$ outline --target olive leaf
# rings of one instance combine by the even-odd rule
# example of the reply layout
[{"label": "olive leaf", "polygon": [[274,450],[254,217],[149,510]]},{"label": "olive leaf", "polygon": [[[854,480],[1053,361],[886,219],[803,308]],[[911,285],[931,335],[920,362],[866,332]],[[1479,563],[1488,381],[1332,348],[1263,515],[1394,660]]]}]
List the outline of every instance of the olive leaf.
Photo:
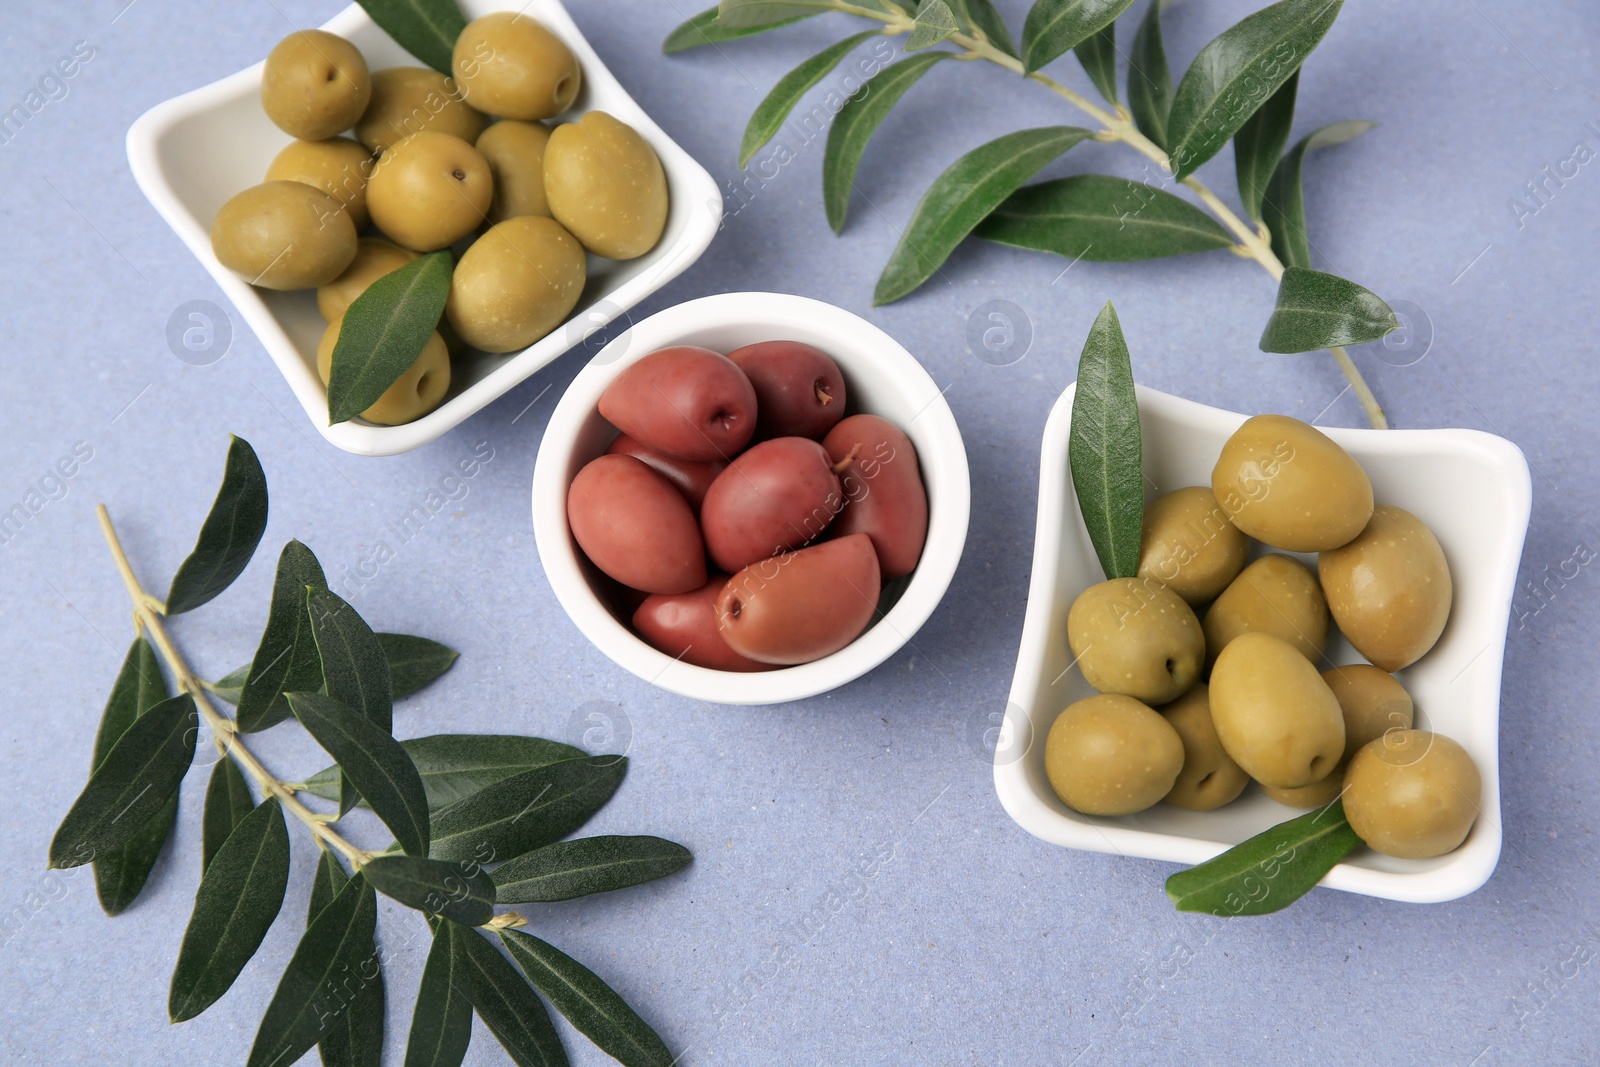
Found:
[{"label": "olive leaf", "polygon": [[1115,23],[1111,22],[1074,47],[1074,52],[1084,70],[1104,98],[1114,105],[1118,102],[1116,83],[1116,66],[1117,52],[1115,40]]},{"label": "olive leaf", "polygon": [[998,243],[1052,253],[1074,259],[1109,262],[1138,260],[1231,247],[1233,238],[1214,219],[1190,203],[1160,189],[1126,179],[1100,175],[1077,175],[1026,186],[1014,193],[977,226],[973,235]]},{"label": "olive leaf", "polygon": [[457,39],[466,25],[466,20],[455,0],[357,0],[370,17],[406,50],[429,66],[446,75],[452,75],[452,52]]},{"label": "olive leaf", "polygon": [[210,867],[213,860],[234,830],[256,807],[244,776],[231,758],[220,758],[215,765],[206,788],[202,817],[202,873]]},{"label": "olive leaf", "polygon": [[235,669],[217,681],[209,683],[202,683],[211,694],[228,703],[236,706],[241,698],[243,687],[247,683],[252,664],[247,663]]},{"label": "olive leaf", "polygon": [[1375,127],[1375,123],[1362,120],[1348,120],[1319,128],[1296,143],[1277,165],[1264,193],[1261,218],[1270,231],[1274,251],[1285,266],[1311,267],[1310,243],[1307,234],[1302,181],[1304,157],[1310,150],[1347,143]]},{"label": "olive leaf", "polygon": [[[367,957],[372,960],[372,977],[361,976],[363,982],[353,993],[348,1008],[332,1021],[318,1042],[324,1067],[381,1067],[386,993],[380,958],[375,942],[366,947]],[[320,857],[308,907],[308,927],[342,890],[350,880],[337,856],[331,851],[324,850]]]},{"label": "olive leaf", "polygon": [[1106,27],[1131,5],[1132,0],[1036,0],[1026,15],[1022,39],[1022,56],[1025,72],[1030,73],[1044,66]]},{"label": "olive leaf", "polygon": [[495,899],[495,884],[481,867],[410,855],[386,854],[374,858],[362,868],[364,876],[381,892],[407,906],[469,926],[479,926],[492,918]]},{"label": "olive leaf", "polygon": [[1010,32],[1001,15],[990,0],[947,0],[949,7],[962,27],[971,35],[986,41],[1007,56],[1018,59],[1018,54]]},{"label": "olive leaf", "polygon": [[492,872],[498,904],[511,904],[560,901],[630,887],[665,877],[686,867],[693,859],[689,850],[673,842],[650,836],[601,836],[554,843],[512,859]]},{"label": "olive leaf", "polygon": [[940,43],[958,31],[959,27],[949,5],[943,0],[922,0],[914,19],[912,28],[903,47],[904,51],[910,52],[924,49]]},{"label": "olive leaf", "polygon": [[737,27],[728,26],[719,20],[719,8],[713,7],[695,15],[678,26],[668,35],[663,44],[663,52],[668,55],[677,54],[701,46],[728,42],[792,24],[822,12],[818,10],[760,25]]},{"label": "olive leaf", "polygon": [[1007,134],[969,152],[941,174],[923,196],[878,281],[874,295],[874,305],[888,304],[910,293],[931,277],[975,226],[1034,173],[1091,134],[1089,130],[1069,125],[1020,130]]},{"label": "olive leaf", "polygon": [[1080,357],[1069,436],[1069,460],[1074,488],[1087,530],[1107,579],[1134,577],[1137,572],[1143,510],[1142,441],[1137,400],[1129,353],[1114,309],[1108,301],[1091,328]]},{"label": "olive leaf", "polygon": [[472,1030],[472,1006],[463,989],[456,983],[456,971],[464,962],[461,953],[454,948],[454,939],[471,934],[453,923],[439,922],[434,927],[433,939],[423,970],[412,1020],[408,1035],[404,1067],[459,1067],[469,1047]]},{"label": "olive leaf", "polygon": [[1137,28],[1131,44],[1127,88],[1130,112],[1139,130],[1156,145],[1165,149],[1168,118],[1173,94],[1173,82],[1164,46],[1160,14],[1171,0],[1150,0],[1144,17]]},{"label": "olive leaf", "polygon": [[227,588],[247,566],[264,532],[268,514],[268,495],[265,474],[251,445],[242,438],[231,436],[222,485],[201,529],[195,545],[174,576],[165,605],[165,613],[171,617],[207,603]]},{"label": "olive leaf", "polygon": [[1260,339],[1261,351],[1276,353],[1299,353],[1337,346],[1357,345],[1380,339],[1401,325],[1392,309],[1378,296],[1356,283],[1335,275],[1298,267],[1285,268],[1280,285],[1275,309]]},{"label": "olive leaf", "polygon": [[[460,654],[436,640],[413,635],[377,631],[376,635],[389,666],[393,699],[397,701],[420,691],[450,669]],[[247,663],[206,687],[212,694],[231,704],[238,704],[253,665]],[[319,657],[316,684],[320,684],[320,661]]]},{"label": "olive leaf", "polygon": [[453,260],[446,249],[422,257],[377,279],[351,303],[344,316],[331,358],[328,387],[329,425],[354,419],[377,401],[416,361],[438,325],[449,292]]},{"label": "olive leaf", "polygon": [[501,780],[434,814],[432,825],[432,856],[441,859],[487,863],[503,861],[561,839],[579,828],[613,796],[626,772],[626,757],[587,757],[562,761]]},{"label": "olive leaf", "polygon": [[1201,864],[1168,877],[1165,891],[1178,910],[1223,916],[1267,914],[1282,909],[1309,892],[1333,866],[1362,843],[1346,821],[1341,802],[1336,800],[1332,805],[1274,826]]},{"label": "olive leaf", "polygon": [[[374,633],[352,606],[330,590],[307,586],[304,596],[312,634],[320,661],[320,676],[323,692],[356,711],[386,734],[392,733],[392,687],[386,652]],[[362,798],[347,774],[342,776],[340,809],[341,815],[354,807]]]},{"label": "olive leaf", "polygon": [[839,64],[847,54],[863,41],[878,34],[873,31],[867,31],[842,40],[803,62],[784,76],[756,108],[746,127],[740,151],[739,166],[744,169],[757,152],[775,136],[801,97]]},{"label": "olive leaf", "polygon": [[717,22],[728,30],[744,29],[755,30],[770,28],[812,15],[840,8],[834,0],[721,0]]},{"label": "olive leaf", "polygon": [[1294,114],[1299,72],[1297,70],[1275,93],[1264,102],[1233,137],[1237,184],[1242,204],[1250,218],[1260,220],[1262,203],[1269,183],[1287,144]]},{"label": "olive leaf", "polygon": [[[588,755],[580,748],[542,738],[507,735],[474,735],[444,734],[400,741],[422,779],[430,811],[437,811],[489,785],[528,770]],[[308,778],[303,784],[306,791],[329,800],[339,800],[339,766],[333,765]]]},{"label": "olive leaf", "polygon": [[326,587],[326,577],[313,552],[298,540],[290,540],[280,552],[266,626],[238,698],[237,724],[246,733],[265,729],[289,718],[290,712],[283,696],[285,692],[314,690],[322,684],[320,660],[305,605],[307,587]]},{"label": "olive leaf", "polygon": [[454,972],[455,985],[464,993],[480,1017],[518,1065],[564,1065],[567,1060],[559,1037],[544,1005],[512,964],[480,934],[470,929],[453,932],[451,946],[457,956]]}]

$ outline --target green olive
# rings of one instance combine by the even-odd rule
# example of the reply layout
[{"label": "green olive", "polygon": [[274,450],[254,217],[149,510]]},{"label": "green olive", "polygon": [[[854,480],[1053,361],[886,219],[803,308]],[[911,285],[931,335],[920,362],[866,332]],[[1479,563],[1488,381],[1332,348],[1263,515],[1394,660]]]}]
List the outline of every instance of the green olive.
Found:
[{"label": "green olive", "polygon": [[473,106],[488,114],[510,119],[535,120],[555,116],[573,105],[582,83],[581,67],[570,49],[538,20],[518,12],[500,11],[476,18],[461,31],[454,46],[452,62],[454,77]]},{"label": "green olive", "polygon": [[1319,554],[1318,573],[1334,620],[1354,648],[1374,664],[1389,672],[1399,670],[1418,660],[1434,646],[1448,621],[1453,597],[1452,575],[1440,544],[1425,524],[1411,513],[1390,505],[1377,506],[1369,524],[1351,543]]},{"label": "green olive", "polygon": [[344,272],[332,281],[318,288],[317,293],[318,308],[326,322],[330,323],[342,316],[349,305],[377,279],[418,259],[418,254],[379,237],[360,237],[356,255]]},{"label": "green olive", "polygon": [[[416,420],[434,409],[443,399],[450,386],[451,366],[448,351],[439,333],[435,332],[430,337],[416,360],[361,416],[368,421],[384,425],[398,425]],[[334,351],[343,322],[342,315],[327,326],[319,343],[317,354],[317,368],[324,385],[329,381]]]},{"label": "green olive", "polygon": [[1171,789],[1163,799],[1166,803],[1190,810],[1207,811],[1216,809],[1236,799],[1248,783],[1249,777],[1222,746],[1215,729],[1210,708],[1208,686],[1204,683],[1196,683],[1183,696],[1157,710],[1177,732],[1182,742],[1184,754],[1183,766]]},{"label": "green olive", "polygon": [[1341,795],[1349,762],[1362,747],[1389,731],[1410,729],[1414,721],[1414,707],[1411,697],[1393,676],[1370,664],[1355,664],[1335,667],[1321,672],[1321,676],[1338,701],[1345,727],[1345,744],[1342,758],[1334,770],[1323,780],[1293,790],[1263,786],[1263,790],[1270,798],[1292,807],[1313,808],[1325,806]]},{"label": "green olive", "polygon": [[523,349],[548,333],[567,317],[582,293],[586,279],[586,260],[582,247],[557,221],[539,216],[521,216],[496,224],[468,248],[455,268],[446,307],[447,319],[467,344],[488,352],[508,352]]},{"label": "green olive", "polygon": [[1225,442],[1212,473],[1212,487],[1217,500],[1239,529],[1273,547],[1296,552],[1316,552],[1337,547],[1357,536],[1373,513],[1373,490],[1365,471],[1343,448],[1311,425],[1281,414],[1251,417]]},{"label": "green olive", "polygon": [[453,80],[433,70],[417,67],[393,67],[378,70],[372,74],[372,100],[354,128],[357,138],[375,152],[382,153],[392,145],[414,134],[429,131],[451,134],[472,144],[488,124],[488,118],[463,102],[460,91]]},{"label": "green olive", "polygon": [[550,211],[591,253],[623,261],[643,255],[657,244],[665,227],[669,203],[666,177],[656,152],[635,129],[602,111],[590,111],[577,122],[564,124],[552,131],[544,159],[544,183]]},{"label": "green olive", "polygon": [[489,216],[491,224],[522,215],[551,216],[544,187],[543,162],[550,131],[543,123],[503,120],[490,125],[478,139],[475,146],[488,162],[492,171],[494,191]]},{"label": "green olive", "polygon": [[317,287],[335,279],[349,264],[357,253],[356,231],[349,214],[337,200],[313,186],[291,181],[272,181],[248,188],[232,197],[219,209],[211,228],[212,249],[220,262],[252,284],[268,289],[287,290]]},{"label": "green olive", "polygon": [[373,222],[384,234],[402,246],[424,253],[445,248],[476,230],[486,219],[494,188],[488,162],[472,145],[453,135],[425,131],[394,144],[382,157],[369,180],[368,203]]},{"label": "green olive", "polygon": [[1280,554],[1267,554],[1244,569],[1209,608],[1202,623],[1206,638],[1208,667],[1213,667],[1224,646],[1246,632],[1266,632],[1291,643],[1311,662],[1319,662],[1327,643],[1330,625],[1329,610],[1316,576],[1299,560]]},{"label": "green olive", "polygon": [[1262,792],[1272,800],[1289,807],[1304,809],[1314,809],[1328,806],[1341,795],[1347,766],[1342,760],[1329,775],[1317,781],[1301,787],[1283,788],[1265,785],[1261,786]]},{"label": "green olive", "polygon": [[266,181],[284,180],[301,182],[323,190],[345,206],[357,231],[364,229],[369,221],[366,186],[373,166],[371,151],[353,139],[340,137],[324,141],[295,141],[280,151],[269,166],[265,176]]},{"label": "green olive", "polygon": [[1086,814],[1108,816],[1133,814],[1151,807],[1170,793],[1185,761],[1184,743],[1175,727],[1150,707],[1125,695],[1104,694],[1077,701],[1064,710],[1051,726],[1045,746],[1046,774],[1056,795],[1071,808]]},{"label": "green olive", "polygon": [[1157,579],[1194,607],[1199,607],[1217,596],[1244,567],[1249,551],[1249,540],[1228,520],[1208,486],[1193,486],[1170,491],[1150,503],[1144,511],[1138,576]]},{"label": "green olive", "polygon": [[1344,751],[1344,728],[1340,705],[1315,668],[1294,645],[1264,632],[1245,633],[1229,643],[1219,656],[1210,681],[1211,710],[1216,730],[1225,749],[1253,779],[1277,788],[1295,788],[1316,782],[1332,773]]},{"label": "green olive", "polygon": [[1177,699],[1198,679],[1204,656],[1204,635],[1191,609],[1179,596],[1152,579],[1124,578],[1105,581],[1089,587],[1074,602],[1067,616],[1068,643],[1086,680],[1100,692],[1125,694],[1154,705]]},{"label": "green olive", "polygon": [[264,64],[261,85],[261,102],[269,118],[292,137],[310,141],[329,139],[352,127],[368,108],[374,85],[361,52],[346,39],[317,29],[290,33],[272,49]]},{"label": "green olive", "polygon": [[1366,844],[1385,855],[1418,859],[1442,855],[1456,849],[1465,839],[1477,817],[1481,793],[1481,776],[1471,756],[1455,740],[1425,730],[1393,730],[1363,747],[1352,760],[1345,779],[1344,811],[1352,829]]}]

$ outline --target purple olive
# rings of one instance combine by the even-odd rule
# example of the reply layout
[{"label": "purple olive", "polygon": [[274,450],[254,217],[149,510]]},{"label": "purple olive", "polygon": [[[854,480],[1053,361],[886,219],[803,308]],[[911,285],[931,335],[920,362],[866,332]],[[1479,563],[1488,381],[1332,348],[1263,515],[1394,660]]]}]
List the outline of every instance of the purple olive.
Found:
[{"label": "purple olive", "polygon": [[602,393],[598,406],[601,415],[622,431],[650,449],[673,457],[696,461],[729,460],[748,444],[757,422],[757,394],[745,374],[726,357],[708,349],[692,346],[676,346],[653,352],[623,370]]},{"label": "purple olive", "polygon": [[843,420],[827,436],[823,443],[836,468],[852,455],[856,458],[842,469],[841,482],[846,502],[834,525],[834,536],[865,532],[873,541],[885,581],[900,577],[915,569],[926,541],[929,511],[926,491],[920,473],[916,450],[907,436],[886,419],[864,413]]},{"label": "purple olive", "polygon": [[727,466],[726,461],[718,460],[704,462],[680,459],[651,449],[624,433],[619,435],[607,449],[607,454],[631,455],[662,475],[682,493],[694,509],[698,511],[712,482]]},{"label": "purple olive", "polygon": [[881,589],[881,577],[876,554],[867,535],[855,534],[754,563],[733,576],[722,590],[715,605],[720,631],[730,648],[749,659],[772,664],[801,664],[832,654],[855,640],[873,619]]},{"label": "purple olive", "polygon": [[783,437],[757,444],[734,459],[708,489],[701,510],[701,524],[708,551],[718,567],[731,573],[755,562],[798,547],[817,537],[835,518],[843,502],[840,482],[826,450],[815,441],[798,437]]},{"label": "purple olive", "polygon": [[772,666],[746,658],[731,649],[720,633],[715,610],[716,601],[728,581],[728,575],[712,572],[706,585],[692,592],[679,594],[653,594],[644,599],[632,616],[634,628],[642,638],[659,651],[693,665],[722,671],[745,672],[768,670]]},{"label": "purple olive", "polygon": [[607,575],[629,587],[649,593],[685,593],[699,588],[707,582],[703,541],[691,506],[666,478],[632,456],[602,455],[582,468],[570,486],[567,501],[568,520],[573,536],[590,561]]},{"label": "purple olive", "polygon": [[755,343],[729,353],[728,358],[743,370],[751,382],[757,396],[759,416],[756,436],[761,439],[796,436],[820,439],[843,417],[846,398],[845,384],[839,368],[832,358],[818,348],[801,342],[780,340]]}]

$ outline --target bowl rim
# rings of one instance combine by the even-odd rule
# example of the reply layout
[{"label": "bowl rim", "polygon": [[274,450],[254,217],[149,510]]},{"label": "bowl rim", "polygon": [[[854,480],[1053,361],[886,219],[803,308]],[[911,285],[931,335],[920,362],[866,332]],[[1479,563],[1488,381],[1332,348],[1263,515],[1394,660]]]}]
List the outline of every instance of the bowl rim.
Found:
[{"label": "bowl rim", "polygon": [[[871,671],[908,644],[938,606],[953,579],[964,550],[970,516],[970,478],[965,446],[953,413],[934,380],[912,354],[880,328],[846,309],[809,297],[765,292],[734,292],[701,297],[668,307],[637,323],[611,341],[576,376],[552,414],[539,447],[532,486],[532,508],[536,546],[546,577],[565,611],[588,640],[615,663],[648,682],[683,696],[717,703],[753,706],[801,700],[837,688]],[[840,651],[807,664],[754,673],[725,672],[685,664],[649,646],[612,615],[585,579],[566,518],[566,473],[580,429],[594,415],[600,393],[624,366],[695,333],[748,321],[778,337],[787,329],[826,330],[859,338],[853,346],[868,351],[925,401],[913,421],[925,424],[933,449],[918,443],[918,456],[932,505],[924,554],[899,600],[860,637]],[[848,356],[840,361],[849,376]]]}]

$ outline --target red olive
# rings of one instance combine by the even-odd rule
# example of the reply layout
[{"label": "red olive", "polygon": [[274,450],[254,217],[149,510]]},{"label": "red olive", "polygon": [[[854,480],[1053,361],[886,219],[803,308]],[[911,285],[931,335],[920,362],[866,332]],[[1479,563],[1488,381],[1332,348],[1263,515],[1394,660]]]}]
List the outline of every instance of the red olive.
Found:
[{"label": "red olive", "polygon": [[727,357],[744,371],[754,387],[759,411],[757,437],[763,439],[792,436],[820,439],[843,417],[846,398],[843,376],[833,359],[816,347],[798,341],[767,341],[746,346],[730,353]]},{"label": "red olive", "polygon": [[734,651],[753,660],[774,664],[801,664],[829,655],[854,641],[869,626],[877,607],[882,583],[876,554],[868,537],[856,534],[764,560],[745,568],[730,579],[718,597],[716,609],[721,634]]},{"label": "red olive", "polygon": [[729,460],[749,442],[757,421],[756,393],[744,373],[726,357],[708,349],[692,346],[677,346],[653,352],[623,370],[602,393],[598,406],[601,415],[622,431],[654,451],[689,461]]},{"label": "red olive", "polygon": [[727,465],[725,461],[719,460],[703,462],[680,459],[652,450],[626,434],[619,434],[607,449],[607,454],[631,455],[662,475],[678,489],[695,509],[699,509],[710,485]]},{"label": "red olive", "polygon": [[854,453],[856,459],[842,470],[841,481],[846,502],[833,527],[834,535],[867,533],[876,549],[884,578],[890,580],[910,573],[916,566],[924,547],[928,526],[928,501],[915,449],[908,437],[890,422],[875,415],[863,414],[844,419],[825,437],[824,446],[836,464]]},{"label": "red olive", "polygon": [[567,510],[570,528],[581,549],[602,572],[629,587],[651,593],[684,593],[698,588],[706,582],[704,546],[691,506],[666,478],[631,456],[602,455],[582,468],[569,487]]},{"label": "red olive", "polygon": [[708,551],[717,566],[731,573],[755,562],[800,546],[817,537],[833,520],[843,502],[840,483],[825,449],[815,441],[798,437],[783,437],[757,444],[735,458],[710,486],[701,509],[701,524]]},{"label": "red olive", "polygon": [[728,580],[728,575],[712,572],[706,585],[692,592],[680,594],[652,594],[643,601],[633,615],[633,626],[642,638],[659,651],[693,665],[718,670],[744,672],[768,670],[770,665],[751,660],[733,651],[720,634],[714,605]]}]

